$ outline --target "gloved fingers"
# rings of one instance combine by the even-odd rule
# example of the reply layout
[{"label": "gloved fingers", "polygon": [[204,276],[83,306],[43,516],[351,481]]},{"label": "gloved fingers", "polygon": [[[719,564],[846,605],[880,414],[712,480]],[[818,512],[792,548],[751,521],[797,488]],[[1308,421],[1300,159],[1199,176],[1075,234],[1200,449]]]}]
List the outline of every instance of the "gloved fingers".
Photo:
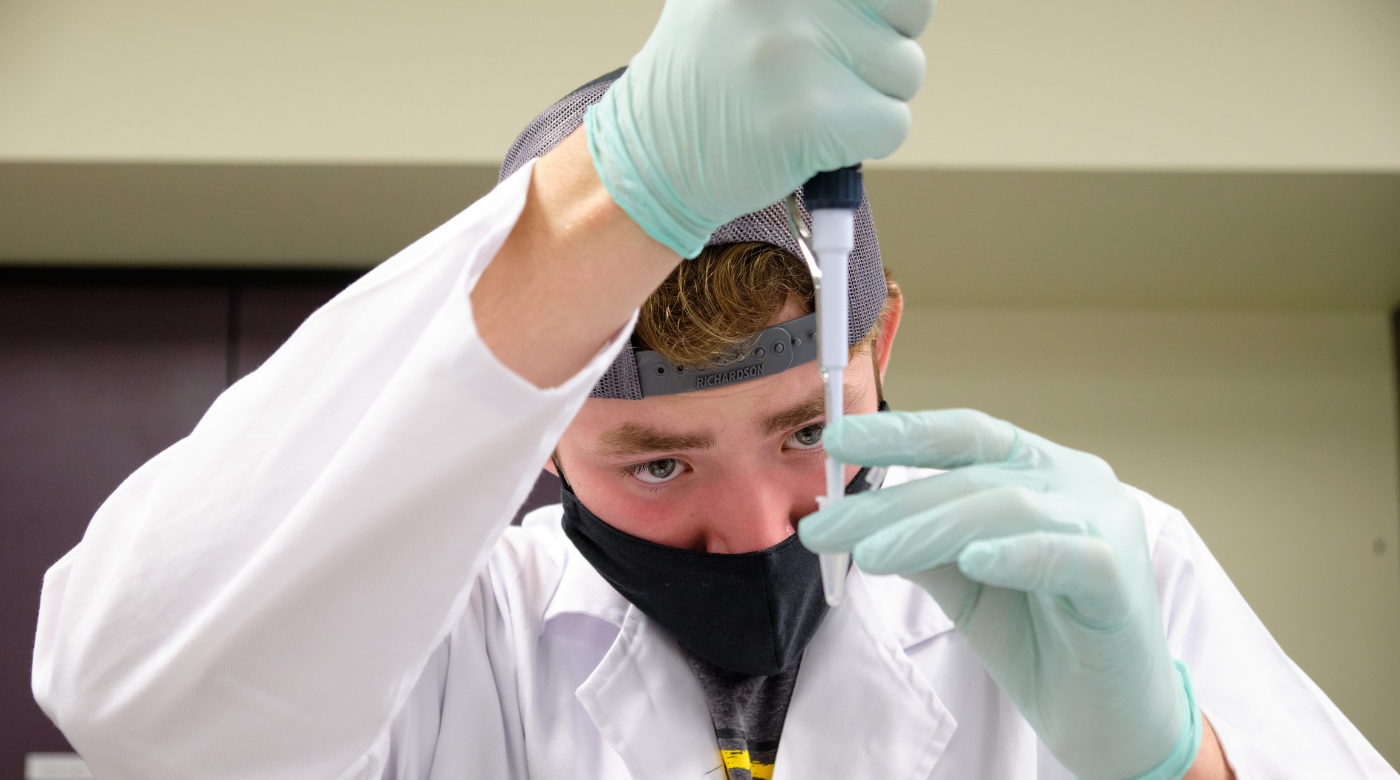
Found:
[{"label": "gloved fingers", "polygon": [[1022,442],[1027,438],[1013,425],[975,410],[955,409],[912,412],[889,412],[845,417],[828,426],[822,434],[825,451],[842,462],[871,466],[907,465],[930,468],[953,469],[981,463],[1004,463],[1023,455],[1029,444]]},{"label": "gloved fingers", "polygon": [[966,625],[983,592],[984,585],[965,576],[954,563],[924,571],[911,573],[903,576],[922,588],[932,596],[944,613],[950,617],[958,628]]},{"label": "gloved fingers", "polygon": [[862,570],[875,574],[909,574],[957,561],[964,548],[973,542],[1040,531],[1051,531],[1071,534],[1084,532],[1084,523],[1074,518],[1074,507],[1065,501],[1018,486],[1010,486],[977,493],[934,508],[890,525],[858,542],[852,549],[853,559]]},{"label": "gloved fingers", "polygon": [[922,82],[926,68],[926,60],[923,50],[916,41],[894,29],[881,19],[860,8],[851,8],[849,21],[836,34],[837,56],[867,84],[883,94],[906,102],[914,98]]},{"label": "gloved fingers", "polygon": [[906,483],[845,498],[833,507],[816,512],[802,519],[797,526],[803,545],[814,552],[823,553],[848,552],[861,540],[889,526],[903,521],[912,516],[976,493],[1014,484],[1025,485],[1025,475],[1011,472],[992,465],[978,465],[951,471]]},{"label": "gloved fingers", "polygon": [[912,39],[921,35],[928,23],[935,6],[934,0],[864,0],[864,8],[886,22],[901,34]]},{"label": "gloved fingers", "polygon": [[853,165],[863,160],[887,157],[900,147],[912,127],[912,113],[906,101],[885,94],[864,81],[859,74],[844,67],[821,87],[826,91],[808,102],[807,126],[814,135],[811,146],[817,151],[812,158],[815,168],[812,173]]},{"label": "gloved fingers", "polygon": [[[908,103],[867,82],[860,70],[882,68],[878,61],[888,55],[875,44],[872,51],[845,43],[847,35],[823,32],[821,44],[802,34],[775,38],[747,54],[754,59],[749,70],[762,75],[750,89],[761,94],[762,111],[754,114],[754,133],[763,137],[801,139],[800,169],[788,170],[795,183],[783,187],[790,190],[818,172],[856,164],[862,160],[886,156],[902,143],[913,123]],[[887,28],[879,31],[887,44],[906,45],[910,42]],[[852,16],[849,23],[869,28],[880,22]],[[915,74],[904,79],[922,78],[922,63]]]},{"label": "gloved fingers", "polygon": [[1082,612],[1102,618],[1104,608],[1122,601],[1114,550],[1108,542],[1098,537],[1039,531],[1024,534],[972,542],[962,550],[957,559],[958,568],[970,579],[997,587],[1066,597]]}]

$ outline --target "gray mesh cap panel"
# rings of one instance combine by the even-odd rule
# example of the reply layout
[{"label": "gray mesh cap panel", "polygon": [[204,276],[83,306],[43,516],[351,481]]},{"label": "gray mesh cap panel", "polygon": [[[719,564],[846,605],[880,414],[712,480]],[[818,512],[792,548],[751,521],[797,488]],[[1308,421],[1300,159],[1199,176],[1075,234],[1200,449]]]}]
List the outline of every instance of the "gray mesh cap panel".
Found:
[{"label": "gray mesh cap panel", "polygon": [[[587,108],[598,101],[626,68],[619,68],[584,85],[551,106],[529,123],[508,150],[498,178],[503,181],[529,161],[546,154],[582,125]],[[887,292],[877,239],[868,200],[864,199],[855,216],[855,246],[849,261],[849,309],[850,341],[852,345],[863,339],[878,319]],[[798,258],[801,252],[788,229],[783,203],[778,203],[739,218],[718,228],[707,241],[706,246],[743,242],[764,242],[780,246]],[[618,357],[591,392],[591,397],[639,400],[644,396],[630,345]],[[799,203],[804,221],[809,219],[799,191]]]}]

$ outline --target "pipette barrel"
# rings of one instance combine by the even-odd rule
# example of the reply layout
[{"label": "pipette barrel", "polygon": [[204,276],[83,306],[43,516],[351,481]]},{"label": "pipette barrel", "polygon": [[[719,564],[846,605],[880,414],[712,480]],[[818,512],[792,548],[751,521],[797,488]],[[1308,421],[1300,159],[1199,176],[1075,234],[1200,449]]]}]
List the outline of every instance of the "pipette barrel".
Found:
[{"label": "pipette barrel", "polygon": [[[807,182],[803,190],[805,204],[812,218],[811,246],[821,273],[817,290],[818,336],[818,364],[824,387],[826,421],[829,426],[844,413],[844,370],[848,362],[849,346],[848,258],[854,247],[854,215],[864,198],[860,165],[851,167],[820,173]],[[844,597],[844,586],[850,559],[848,554],[824,554],[819,557],[824,597],[830,606],[837,606]],[[841,500],[845,493],[845,464],[828,457],[826,464],[826,495],[818,497],[819,508],[827,508]]]},{"label": "pipette barrel", "polygon": [[[818,363],[824,386],[826,421],[829,426],[844,413],[844,370],[848,364],[849,340],[848,262],[854,246],[854,214],[862,199],[861,178],[857,168],[819,174],[804,187],[804,198],[812,219],[812,248],[821,271],[817,305],[818,319]],[[824,554],[819,557],[824,597],[829,605],[835,606],[843,600],[849,554]],[[826,508],[841,500],[845,493],[845,464],[828,457],[826,464],[826,495],[818,498],[819,507]]]}]

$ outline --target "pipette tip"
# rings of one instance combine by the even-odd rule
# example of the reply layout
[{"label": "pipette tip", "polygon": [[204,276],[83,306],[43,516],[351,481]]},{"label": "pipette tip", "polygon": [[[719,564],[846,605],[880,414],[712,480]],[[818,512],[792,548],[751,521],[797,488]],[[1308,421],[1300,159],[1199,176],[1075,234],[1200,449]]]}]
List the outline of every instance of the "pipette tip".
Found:
[{"label": "pipette tip", "polygon": [[819,556],[819,562],[824,596],[828,605],[832,607],[838,606],[844,598],[845,582],[850,558],[848,553],[839,553],[835,554],[823,554]]}]

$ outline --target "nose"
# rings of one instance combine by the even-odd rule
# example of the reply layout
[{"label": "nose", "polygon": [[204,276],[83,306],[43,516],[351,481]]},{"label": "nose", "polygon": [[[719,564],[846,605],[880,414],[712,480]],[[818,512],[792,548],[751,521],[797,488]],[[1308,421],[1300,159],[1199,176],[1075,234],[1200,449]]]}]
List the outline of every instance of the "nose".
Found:
[{"label": "nose", "polygon": [[766,469],[756,467],[743,469],[741,473],[732,473],[718,485],[714,491],[704,526],[704,544],[707,552],[728,554],[752,552],[769,548],[785,540],[795,532],[797,521],[814,510],[817,485],[805,485],[809,481],[782,469]]}]

